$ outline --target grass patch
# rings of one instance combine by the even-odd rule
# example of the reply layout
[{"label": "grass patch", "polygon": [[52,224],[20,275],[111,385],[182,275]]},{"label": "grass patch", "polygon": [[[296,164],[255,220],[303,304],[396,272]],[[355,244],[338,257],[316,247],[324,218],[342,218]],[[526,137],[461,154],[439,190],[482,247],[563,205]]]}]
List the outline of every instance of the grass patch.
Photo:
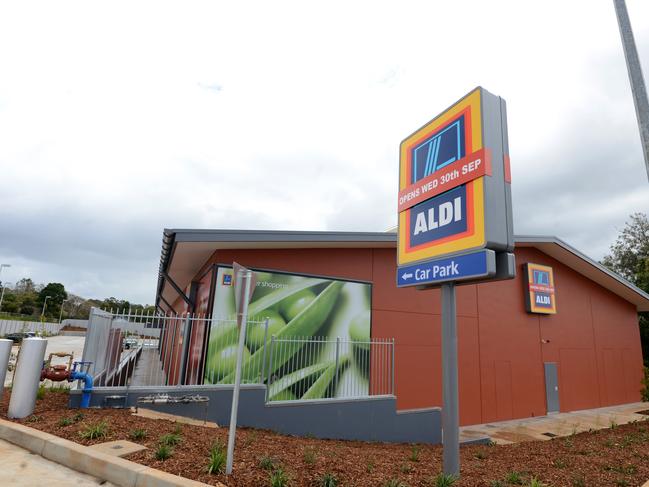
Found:
[{"label": "grass patch", "polygon": [[339,483],[338,479],[331,473],[326,473],[320,478],[319,482],[319,486],[322,487],[337,487]]},{"label": "grass patch", "polygon": [[84,439],[89,439],[91,440],[106,437],[108,430],[108,425],[106,421],[99,421],[99,422],[85,426],[83,430],[79,432],[80,437]]},{"label": "grass patch", "polygon": [[270,487],[286,487],[288,484],[288,478],[284,471],[280,468],[277,468],[274,472],[270,474],[269,483]]},{"label": "grass patch", "polygon": [[173,452],[173,451],[172,447],[166,444],[160,443],[155,451],[155,458],[160,461],[164,461],[172,456]]},{"label": "grass patch", "polygon": [[433,480],[433,485],[436,487],[449,487],[453,485],[457,481],[457,477],[453,475],[448,474],[440,473]]},{"label": "grass patch", "polygon": [[138,428],[133,430],[129,433],[130,438],[137,441],[144,440],[147,436],[147,430]]},{"label": "grass patch", "polygon": [[265,456],[260,459],[260,461],[259,465],[262,469],[267,470],[271,470],[275,468],[275,461],[272,457],[268,456]]},{"label": "grass patch", "polygon": [[175,446],[179,444],[182,438],[180,434],[176,432],[172,433],[168,433],[160,437],[160,443],[169,446]]},{"label": "grass patch", "polygon": [[521,474],[515,471],[511,471],[513,472],[508,472],[505,477],[505,481],[510,484],[515,485],[522,485],[523,481],[522,480]]},{"label": "grass patch", "polygon": [[417,462],[419,461],[420,449],[417,445],[413,445],[411,449],[411,454],[410,452],[409,460],[413,462]]},{"label": "grass patch", "polygon": [[408,487],[402,481],[393,478],[388,480],[384,483],[383,487]]},{"label": "grass patch", "polygon": [[223,472],[226,464],[227,454],[225,447],[222,443],[217,441],[213,445],[210,450],[208,465],[206,469],[208,474],[217,474]]},{"label": "grass patch", "polygon": [[316,456],[315,451],[312,447],[306,447],[303,453],[303,459],[306,464],[311,465],[315,464],[316,460]]},{"label": "grass patch", "polygon": [[58,426],[63,427],[73,424],[73,422],[72,418],[68,417],[63,417],[65,418],[61,418],[58,422]]}]

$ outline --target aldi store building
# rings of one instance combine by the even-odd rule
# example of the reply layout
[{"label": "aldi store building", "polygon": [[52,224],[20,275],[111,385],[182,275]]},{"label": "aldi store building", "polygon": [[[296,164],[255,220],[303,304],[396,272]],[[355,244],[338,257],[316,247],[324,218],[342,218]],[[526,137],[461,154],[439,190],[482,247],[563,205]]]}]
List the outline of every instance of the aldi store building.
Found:
[{"label": "aldi store building", "polygon": [[[518,236],[515,240],[516,279],[457,287],[460,423],[466,425],[543,415],[550,412],[579,410],[639,401],[642,361],[637,312],[649,310],[649,295],[555,237]],[[229,283],[233,261],[271,276],[289,275],[358,283],[359,293],[366,293],[366,308],[360,310],[368,318],[371,339],[395,339],[394,384],[398,411],[442,406],[441,367],[440,291],[395,287],[397,234],[383,233],[243,231],[239,230],[164,230],[156,303],[163,312],[225,316],[233,312],[219,295],[219,288]],[[191,337],[194,342],[208,343],[208,332]],[[274,286],[271,281],[260,279],[256,285]]]}]

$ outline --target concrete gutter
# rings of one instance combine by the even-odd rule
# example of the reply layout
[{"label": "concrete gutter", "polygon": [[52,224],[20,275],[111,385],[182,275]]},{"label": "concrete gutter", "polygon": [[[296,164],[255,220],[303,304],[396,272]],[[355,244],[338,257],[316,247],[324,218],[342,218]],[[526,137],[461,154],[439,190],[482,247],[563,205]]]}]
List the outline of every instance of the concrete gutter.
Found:
[{"label": "concrete gutter", "polygon": [[[117,457],[111,456],[65,439],[16,423],[0,419],[0,438],[28,450],[49,460],[60,464],[72,469],[112,483],[121,487],[206,487],[206,484],[174,475]],[[227,487],[219,482],[216,487]]]}]

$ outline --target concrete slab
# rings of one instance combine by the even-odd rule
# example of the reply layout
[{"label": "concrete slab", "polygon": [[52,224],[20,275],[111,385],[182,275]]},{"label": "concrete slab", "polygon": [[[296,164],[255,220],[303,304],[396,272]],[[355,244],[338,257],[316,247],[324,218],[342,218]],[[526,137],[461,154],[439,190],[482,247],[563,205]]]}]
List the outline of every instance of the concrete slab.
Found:
[{"label": "concrete slab", "polygon": [[204,421],[182,416],[160,412],[144,408],[138,408],[137,413],[134,408],[131,409],[133,415],[152,419],[162,419],[190,425],[201,426],[212,428],[218,428],[218,425],[214,422]]},{"label": "concrete slab", "polygon": [[636,412],[649,409],[649,403],[644,403],[634,403],[616,406],[571,412],[554,414],[546,416],[468,426],[461,427],[461,436],[472,437],[485,434],[490,436],[495,443],[506,444],[527,441],[547,440],[554,436],[567,436],[584,431],[608,428],[614,424],[619,425],[637,421],[649,420],[649,416],[636,413]]},{"label": "concrete slab", "polygon": [[125,440],[117,440],[115,441],[105,442],[89,446],[90,449],[94,449],[105,454],[121,457],[147,449],[147,448],[142,445]]},{"label": "concrete slab", "polygon": [[11,443],[0,439],[0,457],[2,461],[2,485],[10,485],[14,487],[31,487],[45,484],[49,487],[67,487],[71,486],[82,487],[95,487],[99,485],[106,487],[117,487],[113,484],[103,481],[88,475],[80,473],[58,464],[45,459],[40,456]]}]

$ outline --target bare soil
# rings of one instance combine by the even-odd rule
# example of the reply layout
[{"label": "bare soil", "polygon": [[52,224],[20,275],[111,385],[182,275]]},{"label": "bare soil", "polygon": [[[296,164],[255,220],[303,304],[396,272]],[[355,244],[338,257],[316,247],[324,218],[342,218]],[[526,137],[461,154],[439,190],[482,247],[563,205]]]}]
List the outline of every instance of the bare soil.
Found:
[{"label": "bare soil", "polygon": [[[282,468],[289,480],[286,485],[300,487],[320,486],[324,473],[331,473],[338,479],[340,487],[435,486],[434,478],[441,470],[441,447],[426,445],[391,444],[297,438],[268,431],[245,428],[238,429],[234,473],[231,477],[207,474],[206,469],[210,446],[216,441],[226,444],[228,428],[208,428],[133,416],[129,410],[111,409],[71,410],[67,408],[67,394],[50,392],[37,402],[35,414],[17,422],[87,445],[121,439],[142,443],[149,449],[126,457],[130,460],[178,475],[212,484],[220,481],[229,487],[270,486],[269,477],[276,468]],[[466,446],[461,449],[461,479],[454,483],[454,487],[529,485],[532,477],[552,487],[640,486],[649,479],[649,420],[545,441],[521,443],[501,446]],[[156,460],[154,454],[161,436],[179,430],[181,442],[174,447],[172,456],[164,461]],[[108,426],[106,437],[93,440],[81,439],[80,432],[100,421],[105,421]],[[7,389],[0,405],[0,416],[5,420],[9,396]],[[137,440],[130,435],[136,429],[146,430],[146,438]],[[84,415],[66,426],[59,422],[64,418],[72,418],[80,411]],[[513,473],[519,473],[521,484],[515,484]],[[393,479],[402,483],[387,484]]]}]

